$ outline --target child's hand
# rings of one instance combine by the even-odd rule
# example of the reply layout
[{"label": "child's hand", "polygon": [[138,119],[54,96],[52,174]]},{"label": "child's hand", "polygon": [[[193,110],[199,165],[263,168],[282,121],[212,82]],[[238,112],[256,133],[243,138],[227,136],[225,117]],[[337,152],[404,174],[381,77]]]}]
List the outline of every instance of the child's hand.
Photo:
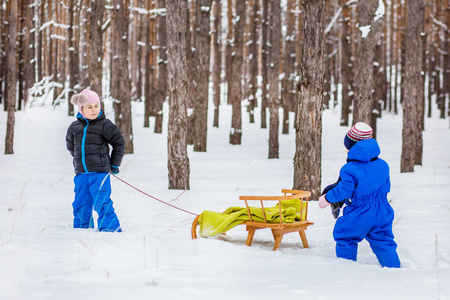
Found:
[{"label": "child's hand", "polygon": [[119,168],[115,166],[112,166],[111,164],[111,171],[110,173],[114,175],[120,174],[119,173]]},{"label": "child's hand", "polygon": [[325,194],[319,197],[319,207],[322,209],[330,205],[330,203],[326,200],[325,195]]}]

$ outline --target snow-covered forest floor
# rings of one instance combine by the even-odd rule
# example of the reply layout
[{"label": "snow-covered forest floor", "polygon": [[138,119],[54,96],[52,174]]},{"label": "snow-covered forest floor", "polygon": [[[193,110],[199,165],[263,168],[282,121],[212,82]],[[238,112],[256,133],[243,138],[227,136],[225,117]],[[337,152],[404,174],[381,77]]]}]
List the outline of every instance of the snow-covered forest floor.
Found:
[{"label": "snow-covered forest floor", "polygon": [[[269,230],[257,231],[252,247],[245,246],[246,234],[244,225],[234,228],[225,236],[192,240],[190,233],[193,216],[165,205],[138,192],[112,177],[113,199],[124,233],[101,233],[95,230],[72,229],[73,170],[71,157],[65,147],[65,134],[68,126],[76,118],[66,116],[66,104],[56,107],[34,105],[16,113],[14,155],[4,155],[4,142],[0,144],[0,300],[34,300],[47,299],[78,300],[87,297],[93,299],[272,299],[281,297],[295,299],[418,299],[450,299],[450,139],[448,121],[433,117],[425,122],[423,166],[417,166],[414,173],[400,174],[402,132],[401,115],[384,114],[378,122],[378,139],[382,152],[380,156],[390,164],[392,188],[388,196],[396,213],[394,231],[402,266],[401,270],[381,268],[366,241],[360,243],[357,263],[335,258],[332,234],[334,220],[328,209],[320,210],[316,202],[310,202],[309,219],[315,223],[306,232],[311,248],[303,250],[299,234],[286,234],[278,251],[272,251],[273,239]],[[295,131],[280,136],[280,159],[268,159],[268,130],[260,129],[260,123],[250,124],[244,115],[242,146],[233,146],[228,143],[231,118],[231,106],[220,106],[220,128],[212,128],[212,109],[209,113],[208,148],[206,153],[195,152],[189,147],[191,191],[168,190],[167,159],[167,105],[164,110],[166,123],[163,134],[153,134],[153,128],[143,128],[143,103],[133,103],[133,114],[135,153],[124,157],[119,177],[155,197],[197,214],[205,210],[223,211],[230,206],[242,205],[238,199],[240,195],[277,195],[282,188],[291,188],[293,180],[293,159],[295,148]],[[349,127],[339,127],[340,112],[337,108],[324,111],[323,134],[323,187],[335,181],[346,156],[343,139]],[[0,140],[4,141],[6,126],[6,113],[0,110]],[[108,103],[105,115],[113,120],[113,114]]]}]

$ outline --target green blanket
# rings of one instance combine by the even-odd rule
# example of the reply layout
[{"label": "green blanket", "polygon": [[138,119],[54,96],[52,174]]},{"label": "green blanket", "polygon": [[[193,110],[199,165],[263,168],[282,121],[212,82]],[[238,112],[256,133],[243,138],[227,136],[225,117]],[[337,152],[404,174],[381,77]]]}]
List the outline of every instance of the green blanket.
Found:
[{"label": "green blanket", "polygon": [[[200,235],[203,237],[211,237],[223,233],[240,224],[250,219],[248,215],[246,207],[230,207],[225,212],[221,213],[206,210],[201,214],[199,219],[200,229]],[[298,199],[294,199],[292,200],[285,200],[281,202],[282,214],[284,223],[291,223],[297,221],[301,221],[305,219],[306,212],[303,208],[303,216],[300,216],[302,202]],[[267,222],[270,223],[280,223],[279,214],[279,204],[273,207],[264,208]],[[252,220],[258,222],[264,222],[263,212],[261,207],[250,207],[250,211],[252,216]],[[305,208],[305,201],[303,204]]]}]

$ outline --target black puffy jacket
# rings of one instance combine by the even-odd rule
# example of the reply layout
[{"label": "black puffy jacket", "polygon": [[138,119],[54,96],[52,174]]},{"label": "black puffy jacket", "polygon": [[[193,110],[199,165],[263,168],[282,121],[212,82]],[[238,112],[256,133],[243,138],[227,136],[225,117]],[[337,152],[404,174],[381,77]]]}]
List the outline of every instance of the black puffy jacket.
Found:
[{"label": "black puffy jacket", "polygon": [[[77,118],[68,128],[66,138],[66,144],[67,148],[73,157],[73,162],[76,174],[90,172],[111,172],[111,165],[119,167],[125,152],[125,143],[122,135],[118,128],[109,120],[105,116],[102,111],[99,116],[93,120],[88,120],[78,113]],[[112,149],[111,156],[109,145],[111,145]]]}]

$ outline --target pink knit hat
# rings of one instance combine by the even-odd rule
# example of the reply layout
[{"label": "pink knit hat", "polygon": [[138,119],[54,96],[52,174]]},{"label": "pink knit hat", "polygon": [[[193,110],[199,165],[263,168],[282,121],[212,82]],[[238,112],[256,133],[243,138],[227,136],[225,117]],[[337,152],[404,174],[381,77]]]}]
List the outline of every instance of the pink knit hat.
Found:
[{"label": "pink knit hat", "polygon": [[350,150],[351,147],[358,142],[362,140],[370,139],[372,138],[373,130],[369,125],[363,122],[359,122],[352,126],[352,127],[348,132],[345,137],[344,142],[345,147]]},{"label": "pink knit hat", "polygon": [[73,95],[71,98],[71,103],[74,105],[78,106],[78,111],[84,116],[82,117],[87,117],[83,114],[82,110],[82,106],[83,106],[90,103],[98,103],[101,105],[99,96],[96,92],[86,89],[84,89],[81,93]]}]

